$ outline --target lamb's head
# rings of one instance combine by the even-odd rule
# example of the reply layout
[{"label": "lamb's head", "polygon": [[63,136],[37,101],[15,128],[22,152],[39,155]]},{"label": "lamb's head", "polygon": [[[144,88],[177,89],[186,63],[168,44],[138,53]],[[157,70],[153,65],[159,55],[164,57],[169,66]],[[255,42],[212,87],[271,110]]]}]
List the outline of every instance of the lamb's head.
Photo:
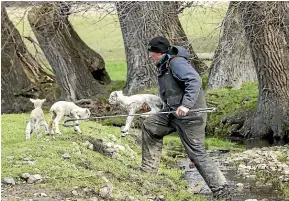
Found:
[{"label": "lamb's head", "polygon": [[123,92],[121,91],[113,91],[110,95],[109,99],[108,100],[109,104],[116,105],[118,102],[118,97],[122,96],[123,94]]},{"label": "lamb's head", "polygon": [[90,110],[87,108],[79,108],[77,111],[77,115],[81,118],[89,118],[91,114]]},{"label": "lamb's head", "polygon": [[30,99],[31,102],[34,103],[34,108],[40,107],[41,108],[43,104],[46,100],[47,99]]}]

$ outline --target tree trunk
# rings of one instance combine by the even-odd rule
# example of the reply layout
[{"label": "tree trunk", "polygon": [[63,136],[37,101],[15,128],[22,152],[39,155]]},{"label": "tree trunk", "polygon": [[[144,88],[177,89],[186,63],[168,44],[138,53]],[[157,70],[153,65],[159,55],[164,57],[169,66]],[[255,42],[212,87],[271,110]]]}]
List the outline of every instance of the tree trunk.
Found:
[{"label": "tree trunk", "polygon": [[[173,2],[167,1],[169,2],[163,2],[164,5],[160,7],[164,8],[163,13],[165,14],[164,18],[166,27],[166,33],[167,37],[171,40],[172,44],[182,46],[189,50],[190,54],[190,58],[191,64],[197,71],[200,75],[204,74],[208,71],[208,66],[200,59],[194,51],[192,45],[189,41],[182,26],[178,16],[179,5],[178,2]],[[156,2],[159,3],[160,5],[160,2]],[[161,20],[160,23],[162,23]]]},{"label": "tree trunk", "polygon": [[259,85],[259,92],[256,115],[246,121],[244,127],[240,130],[246,137],[260,137],[268,135],[272,135],[274,137],[281,137],[285,132],[288,120],[286,114],[289,107],[289,44],[288,37],[286,37],[286,28],[289,24],[284,24],[284,16],[288,14],[288,2],[240,2],[240,15],[245,29],[246,37],[249,43],[253,59],[257,74]]},{"label": "tree trunk", "polygon": [[156,68],[150,60],[148,56],[147,45],[150,39],[158,35],[162,35],[168,38],[172,44],[178,45],[182,45],[188,48],[188,46],[192,54],[192,62],[198,71],[202,72],[206,65],[201,61],[197,57],[188,41],[177,15],[177,11],[175,2],[117,2],[116,5],[125,46],[127,65],[127,78],[126,85],[124,89],[124,94],[132,94],[144,89],[154,86],[157,82],[157,77]]},{"label": "tree trunk", "polygon": [[24,71],[24,69],[29,69],[32,60],[28,60],[28,62],[24,62],[22,56],[21,58],[22,53],[27,51],[20,38],[19,33],[13,24],[8,17],[4,4],[2,2],[1,11],[1,38],[2,36],[1,45],[1,109],[1,113],[12,113],[25,112],[31,110],[34,105],[29,102],[28,98],[34,98],[39,96],[37,87],[33,84]]},{"label": "tree trunk", "polygon": [[73,28],[68,19],[69,8],[66,3],[65,7],[60,3],[45,3],[38,7],[33,8],[28,14],[28,19],[34,33],[47,59],[55,72],[57,82],[61,90],[61,98],[64,100],[74,101],[86,98],[95,98],[103,92],[101,84],[107,84],[111,81],[105,69],[105,64],[103,58],[84,43]]},{"label": "tree trunk", "polygon": [[219,88],[223,88],[228,87],[236,89],[240,89],[243,82],[248,81],[253,81],[257,80],[257,76],[253,61],[251,54],[250,49],[245,37],[245,33],[244,29],[239,21],[238,15],[238,11],[240,2],[234,1],[236,2],[230,2],[226,15],[223,21],[223,31],[222,36],[219,41],[219,43],[214,55],[209,74],[207,86],[207,90],[211,90]]}]

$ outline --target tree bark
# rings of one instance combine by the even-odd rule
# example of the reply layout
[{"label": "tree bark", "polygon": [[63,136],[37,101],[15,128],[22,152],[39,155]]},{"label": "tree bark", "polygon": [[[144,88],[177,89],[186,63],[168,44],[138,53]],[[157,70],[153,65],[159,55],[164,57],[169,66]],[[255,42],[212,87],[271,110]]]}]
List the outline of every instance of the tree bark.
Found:
[{"label": "tree bark", "polygon": [[147,45],[150,39],[158,35],[162,35],[168,38],[173,45],[182,45],[188,48],[192,55],[191,60],[194,66],[199,72],[203,72],[206,66],[197,56],[194,52],[191,45],[190,45],[183,29],[177,15],[177,6],[175,2],[117,2],[116,5],[125,46],[127,65],[127,78],[126,85],[124,89],[124,93],[129,95],[153,86],[157,83],[157,77],[156,68],[150,60],[148,56]]},{"label": "tree bark", "polygon": [[27,51],[20,37],[19,33],[16,28],[8,17],[4,4],[2,2],[1,11],[1,38],[2,36],[1,45],[1,109],[1,113],[12,113],[25,112],[31,110],[34,105],[29,102],[28,98],[34,98],[39,96],[37,87],[33,83],[27,76],[23,69],[29,69],[31,64],[31,60],[24,62],[22,56],[21,58],[22,53]]},{"label": "tree bark", "polygon": [[105,64],[103,58],[84,43],[78,35],[68,20],[69,8],[68,4],[56,3],[45,3],[38,7],[33,8],[28,14],[28,20],[37,39],[41,48],[54,71],[56,76],[56,80],[61,90],[61,99],[65,100],[74,101],[86,98],[95,98],[102,94],[103,90],[101,85],[110,83],[110,79],[105,69]]},{"label": "tree bark", "polygon": [[280,137],[285,133],[286,127],[288,128],[288,118],[287,114],[289,106],[289,41],[287,36],[286,38],[286,28],[289,24],[284,24],[284,18],[288,13],[288,2],[240,2],[240,14],[245,30],[246,37],[249,43],[255,67],[257,72],[259,93],[256,114],[247,120],[240,132],[247,137],[262,137],[267,135],[271,135],[274,137]]},{"label": "tree bark", "polygon": [[238,11],[240,2],[235,1],[230,3],[226,15],[223,21],[223,32],[213,58],[213,60],[210,69],[207,86],[208,91],[213,89],[229,87],[235,89],[240,89],[243,82],[250,81],[257,81],[257,76],[253,61],[251,54],[250,49],[245,37],[245,33],[244,29],[239,21],[238,15]]}]

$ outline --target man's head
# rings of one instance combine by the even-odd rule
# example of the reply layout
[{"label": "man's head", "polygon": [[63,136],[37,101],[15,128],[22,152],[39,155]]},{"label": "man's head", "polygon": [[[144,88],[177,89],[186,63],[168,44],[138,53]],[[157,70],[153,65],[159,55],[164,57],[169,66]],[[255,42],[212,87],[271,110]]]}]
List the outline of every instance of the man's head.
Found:
[{"label": "man's head", "polygon": [[158,36],[150,40],[148,48],[149,54],[149,58],[150,56],[153,60],[156,65],[161,58],[162,58],[163,54],[168,53],[170,48],[170,43],[168,39],[162,36]]}]

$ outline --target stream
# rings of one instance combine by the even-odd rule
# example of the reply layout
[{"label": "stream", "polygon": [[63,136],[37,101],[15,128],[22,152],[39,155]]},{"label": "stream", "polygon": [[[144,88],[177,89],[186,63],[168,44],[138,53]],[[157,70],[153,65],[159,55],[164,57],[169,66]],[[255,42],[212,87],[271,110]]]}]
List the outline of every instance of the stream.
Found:
[{"label": "stream", "polygon": [[[256,185],[256,181],[255,183],[254,180],[246,179],[238,177],[237,173],[234,167],[230,166],[226,160],[230,153],[226,152],[217,150],[207,150],[207,154],[213,160],[223,173],[227,179],[232,196],[232,201],[243,201],[247,200],[254,201],[280,201],[284,200],[280,196],[278,190],[274,189],[273,185]],[[195,167],[193,168],[189,168],[189,159],[185,159],[180,162],[180,166],[185,169],[184,179],[185,179],[189,182],[190,188],[192,193],[199,193],[203,197],[209,200],[209,201],[213,200],[212,194],[209,188]],[[258,148],[274,146],[280,146],[284,143],[275,144],[271,144],[266,141],[264,141],[260,140],[247,140],[241,142],[246,149]]]}]

